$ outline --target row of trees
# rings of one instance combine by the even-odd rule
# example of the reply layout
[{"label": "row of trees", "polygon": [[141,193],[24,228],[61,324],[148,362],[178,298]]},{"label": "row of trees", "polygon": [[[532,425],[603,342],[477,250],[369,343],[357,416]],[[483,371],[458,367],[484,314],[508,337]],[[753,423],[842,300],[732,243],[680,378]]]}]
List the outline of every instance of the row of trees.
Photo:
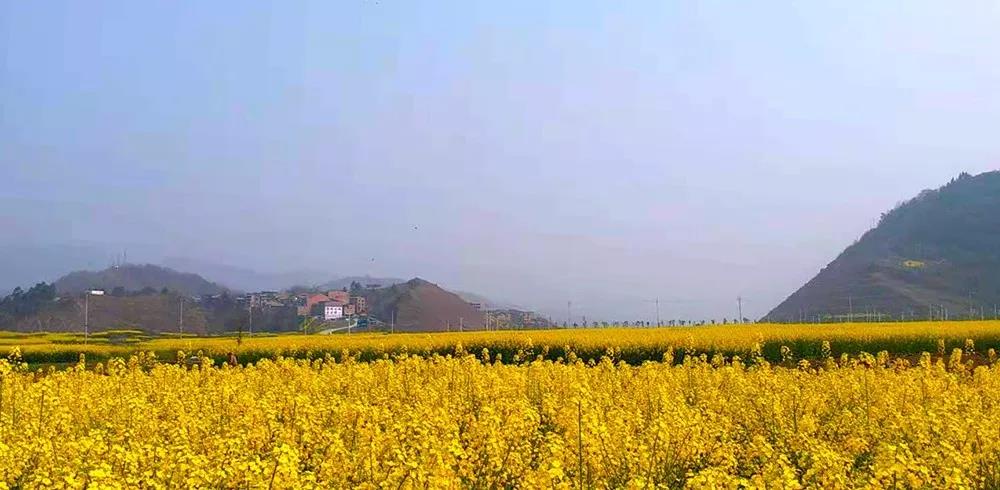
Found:
[{"label": "row of trees", "polygon": [[39,312],[43,306],[56,298],[56,285],[40,282],[26,291],[19,287],[14,289],[10,294],[0,299],[0,325],[6,324],[11,321],[30,316]]},{"label": "row of trees", "polygon": [[125,297],[146,296],[159,293],[164,295],[172,293],[166,286],[159,290],[148,286],[138,291],[127,291],[123,286],[116,286],[108,293],[112,296],[119,297]]}]

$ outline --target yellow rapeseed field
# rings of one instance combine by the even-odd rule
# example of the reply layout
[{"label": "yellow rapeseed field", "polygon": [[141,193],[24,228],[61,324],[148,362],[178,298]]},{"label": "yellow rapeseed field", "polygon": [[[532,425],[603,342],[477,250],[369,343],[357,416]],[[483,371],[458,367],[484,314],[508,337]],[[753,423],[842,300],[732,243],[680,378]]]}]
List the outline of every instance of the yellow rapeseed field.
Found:
[{"label": "yellow rapeseed field", "polygon": [[0,363],[0,488],[889,488],[996,488],[1000,483],[1000,364],[971,341],[941,356],[937,352],[909,360],[888,355],[831,356],[830,343],[822,343],[816,362],[796,361],[796,353],[786,346],[779,364],[764,360],[756,343],[743,358],[691,354],[674,364],[669,349],[661,361],[633,365],[618,361],[614,347],[599,361],[585,362],[570,351],[562,361],[524,359],[508,364],[491,352],[450,356],[397,356],[363,363],[356,358],[267,359],[245,366],[214,365],[208,356],[192,367],[186,354],[158,362],[146,353],[95,365],[33,370],[20,360],[17,350]]},{"label": "yellow rapeseed field", "polygon": [[18,346],[29,363],[74,363],[79,353],[86,353],[91,360],[106,360],[113,356],[126,357],[141,351],[155,352],[162,358],[172,358],[179,349],[188,352],[201,351],[221,362],[230,351],[249,361],[283,355],[287,357],[320,356],[326,353],[339,357],[344,350],[360,354],[365,360],[406,353],[422,355],[434,354],[454,354],[456,346],[463,345],[470,352],[479,352],[484,348],[510,356],[519,351],[546,352],[549,358],[556,359],[571,350],[584,359],[599,358],[610,348],[618,352],[620,358],[634,364],[647,360],[658,360],[670,349],[712,354],[745,355],[754,344],[762,346],[764,356],[773,361],[780,358],[779,346],[788,345],[801,357],[818,357],[822,341],[830,342],[834,354],[887,351],[895,354],[918,355],[922,351],[936,352],[938,340],[946,342],[947,350],[961,346],[966,339],[973,339],[981,348],[1000,348],[1000,321],[955,322],[718,325],[698,327],[558,329],[553,330],[391,334],[363,333],[328,335],[306,335],[296,334],[243,336],[240,342],[233,336],[142,339],[122,345],[109,344],[107,336],[100,336],[84,343],[82,335],[64,334],[0,334],[0,349]]}]

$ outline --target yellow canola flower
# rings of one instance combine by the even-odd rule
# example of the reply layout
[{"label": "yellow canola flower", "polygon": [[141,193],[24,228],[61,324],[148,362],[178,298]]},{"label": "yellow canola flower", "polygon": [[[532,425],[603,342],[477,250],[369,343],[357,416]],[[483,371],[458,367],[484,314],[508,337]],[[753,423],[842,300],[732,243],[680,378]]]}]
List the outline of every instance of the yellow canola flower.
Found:
[{"label": "yellow canola flower", "polygon": [[996,348],[1000,348],[1000,321],[962,321],[955,322],[837,323],[813,324],[736,324],[651,328],[604,328],[413,333],[356,333],[349,335],[257,335],[253,337],[220,336],[189,338],[140,338],[125,344],[113,344],[104,339],[84,343],[83,337],[70,334],[28,334],[0,333],[0,352],[8,352],[11,362],[83,364],[87,359],[104,363],[111,357],[122,357],[122,361],[106,366],[110,370],[131,367],[137,364],[147,368],[159,359],[179,363],[224,363],[232,351],[242,363],[282,356],[320,360],[327,356],[342,358],[359,355],[364,361],[406,354],[425,356],[432,353],[462,355],[469,353],[495,360],[522,362],[537,358],[598,360],[603,356],[636,364],[649,360],[682,360],[685,355],[722,353],[729,357],[739,355],[751,363],[764,356],[770,362],[794,363],[805,358],[833,359],[845,352],[855,355],[864,350],[874,352],[887,347],[890,352],[914,355],[926,350],[946,359],[953,348],[963,349],[966,358],[974,355],[995,361]]},{"label": "yellow canola flower", "polygon": [[0,488],[825,488],[998,488],[1000,480],[1000,366],[971,366],[959,358],[947,363],[939,358],[906,369],[882,355],[812,366],[740,362],[716,356],[688,355],[680,365],[650,362],[636,366],[614,361],[611,354],[599,361],[533,361],[521,364],[490,363],[473,356],[411,356],[362,362],[351,359],[275,359],[244,366],[109,361],[105,370],[75,368],[39,374],[0,359]]}]

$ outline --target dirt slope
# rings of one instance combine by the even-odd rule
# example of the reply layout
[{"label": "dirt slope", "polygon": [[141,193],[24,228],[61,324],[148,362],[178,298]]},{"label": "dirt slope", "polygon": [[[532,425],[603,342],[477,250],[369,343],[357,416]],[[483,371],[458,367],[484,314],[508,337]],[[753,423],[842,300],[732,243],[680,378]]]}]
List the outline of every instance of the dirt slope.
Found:
[{"label": "dirt slope", "polygon": [[457,295],[445,290],[430,282],[417,278],[391,287],[370,291],[366,295],[371,305],[371,314],[383,322],[390,323],[395,313],[395,331],[422,331],[471,330],[482,329],[485,324],[483,312],[478,311]]}]

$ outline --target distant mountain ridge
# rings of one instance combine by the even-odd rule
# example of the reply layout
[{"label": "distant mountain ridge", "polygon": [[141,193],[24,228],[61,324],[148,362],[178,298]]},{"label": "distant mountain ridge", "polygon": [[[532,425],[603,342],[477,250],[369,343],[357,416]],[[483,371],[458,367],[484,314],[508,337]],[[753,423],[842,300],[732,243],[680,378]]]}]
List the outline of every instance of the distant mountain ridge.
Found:
[{"label": "distant mountain ridge", "polygon": [[[0,319],[0,328],[22,331],[79,331],[83,324],[84,291],[97,288],[109,290],[121,287],[124,294],[107,294],[88,298],[90,306],[90,324],[93,331],[115,328],[132,328],[155,332],[177,331],[183,326],[185,332],[202,334],[247,328],[248,316],[246,305],[237,302],[219,286],[193,274],[181,273],[157,266],[145,265],[124,265],[97,272],[77,272],[69,274],[55,283],[56,290],[61,296],[30,315]],[[477,330],[485,327],[485,314],[457,295],[423,279],[417,278],[377,289],[363,289],[361,295],[366,298],[370,315],[380,321],[379,329],[393,328],[396,332],[411,332]],[[297,323],[295,308],[282,307],[255,308],[254,319],[255,328],[270,332],[295,330]],[[184,299],[191,296],[204,296],[199,300]],[[163,288],[171,290],[166,294],[161,292]]]},{"label": "distant mountain ridge", "polygon": [[110,292],[116,288],[122,288],[127,292],[137,292],[148,289],[159,291],[165,288],[174,292],[193,297],[226,293],[227,288],[209,281],[194,273],[183,273],[165,267],[149,264],[125,264],[123,265],[110,267],[101,271],[78,271],[70,273],[56,280],[54,284],[58,293],[62,294],[75,295],[91,289],[103,289]]},{"label": "distant mountain ridge", "polygon": [[209,261],[179,257],[169,257],[160,262],[164,266],[179,271],[196,273],[230,289],[247,292],[269,290],[280,290],[299,285],[310,285],[318,283],[329,277],[327,273],[316,270],[306,269],[283,272],[260,272],[251,269],[216,263]]},{"label": "distant mountain ridge", "polygon": [[51,282],[68,271],[89,269],[109,264],[106,256],[99,247],[83,245],[49,244],[1,244],[0,249],[0,294],[5,294],[16,287],[25,287],[41,281]]},{"label": "distant mountain ridge", "polygon": [[477,303],[483,306],[483,308],[492,310],[495,309],[502,309],[523,310],[526,308],[515,304],[495,301],[492,299],[480,294],[466,291],[450,290],[467,302],[472,303]]},{"label": "distant mountain ridge", "polygon": [[[348,276],[321,283],[296,287],[291,282],[279,287],[277,280],[294,278],[300,273],[280,274],[258,274],[251,270],[188,259],[173,259],[164,261],[191,269],[185,273],[162,265],[124,263],[101,270],[76,270],[53,281],[57,300],[44,306],[35,314],[2,320],[3,326],[10,329],[62,331],[82,328],[83,292],[95,289],[105,290],[108,294],[91,300],[94,310],[91,315],[95,328],[122,327],[145,329],[151,331],[169,331],[180,327],[178,316],[185,297],[201,301],[188,301],[183,310],[187,331],[201,333],[235,330],[248,321],[246,308],[238,303],[237,296],[242,292],[277,291],[303,292],[348,289],[355,283],[360,284],[373,316],[387,324],[395,323],[399,331],[421,331],[479,329],[485,325],[485,309],[502,309],[502,305],[474,293],[449,291],[423,279],[406,280],[392,277]],[[263,330],[287,330],[296,326],[276,313],[265,319],[267,311],[255,312],[255,325]],[[236,290],[202,276],[202,270],[214,271],[234,282],[257,287]],[[322,274],[313,272],[313,278]]]},{"label": "distant mountain ridge", "polygon": [[[406,282],[405,279],[389,277],[375,277],[367,275],[337,276],[319,270],[305,269],[282,272],[260,272],[246,268],[215,263],[208,261],[189,258],[171,257],[163,260],[161,265],[173,269],[198,274],[230,289],[245,292],[266,291],[270,290],[279,291],[294,288],[304,288],[322,290],[337,290],[350,287],[351,283],[356,281],[362,285],[376,284],[385,287]],[[332,275],[335,279],[329,279]]]},{"label": "distant mountain ridge", "polygon": [[371,285],[377,285],[380,287],[389,287],[393,285],[405,283],[406,279],[382,277],[374,277],[366,275],[364,276],[350,276],[342,277],[320,284],[316,289],[336,290],[350,288],[351,284],[356,282],[363,287]]},{"label": "distant mountain ridge", "polygon": [[927,190],[883,215],[878,225],[845,250],[811,280],[771,311],[764,319],[774,321],[837,320],[879,317],[883,319],[974,318],[992,318],[1000,301],[1000,170],[974,176],[963,174],[938,190]]}]

